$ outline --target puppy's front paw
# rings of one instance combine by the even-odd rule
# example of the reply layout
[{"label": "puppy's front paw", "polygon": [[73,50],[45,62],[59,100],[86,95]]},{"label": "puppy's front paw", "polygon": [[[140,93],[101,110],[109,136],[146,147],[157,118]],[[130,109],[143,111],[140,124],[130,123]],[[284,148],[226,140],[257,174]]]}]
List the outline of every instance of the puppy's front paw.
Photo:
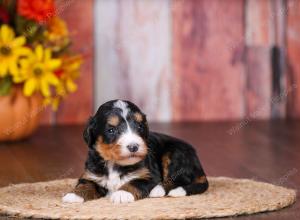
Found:
[{"label": "puppy's front paw", "polygon": [[66,203],[83,203],[84,201],[84,199],[83,198],[79,196],[74,193],[69,193],[65,195],[62,199],[63,202]]},{"label": "puppy's front paw", "polygon": [[134,196],[129,192],[123,190],[119,190],[117,191],[112,193],[110,197],[110,201],[117,204],[122,203],[129,203],[134,201]]},{"label": "puppy's front paw", "polygon": [[153,198],[164,197],[166,193],[164,189],[161,185],[158,185],[154,187],[151,191],[149,195],[149,197]]},{"label": "puppy's front paw", "polygon": [[186,191],[182,188],[184,187],[178,187],[172,190],[168,193],[168,196],[173,197],[179,197],[186,196]]}]

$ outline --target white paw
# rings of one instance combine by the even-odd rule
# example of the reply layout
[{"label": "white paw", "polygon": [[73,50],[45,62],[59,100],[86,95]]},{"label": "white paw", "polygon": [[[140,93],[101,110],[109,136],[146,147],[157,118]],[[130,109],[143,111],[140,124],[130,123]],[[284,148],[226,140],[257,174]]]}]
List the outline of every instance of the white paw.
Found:
[{"label": "white paw", "polygon": [[164,189],[161,185],[158,185],[154,187],[151,191],[149,195],[149,197],[155,198],[156,197],[164,197],[166,193]]},{"label": "white paw", "polygon": [[63,202],[68,203],[83,203],[84,201],[84,199],[83,198],[79,196],[74,193],[69,193],[65,195],[62,199]]},{"label": "white paw", "polygon": [[173,197],[179,197],[186,196],[186,192],[182,187],[178,187],[172,190],[168,193],[168,196]]},{"label": "white paw", "polygon": [[110,201],[117,204],[120,203],[129,203],[134,201],[134,196],[129,192],[122,190],[118,190],[120,191],[113,192],[110,197]]}]

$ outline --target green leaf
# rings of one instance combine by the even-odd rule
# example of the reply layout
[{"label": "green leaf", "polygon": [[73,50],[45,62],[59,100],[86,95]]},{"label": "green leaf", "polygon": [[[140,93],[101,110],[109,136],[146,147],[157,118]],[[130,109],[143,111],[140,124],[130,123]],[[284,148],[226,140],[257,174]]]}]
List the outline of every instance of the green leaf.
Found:
[{"label": "green leaf", "polygon": [[35,22],[31,20],[27,20],[26,18],[17,15],[15,19],[16,27],[15,32],[16,30],[17,35],[22,35],[26,37],[29,41],[31,41],[35,38],[38,33],[39,25]]},{"label": "green leaf", "polygon": [[12,86],[12,81],[11,77],[7,77],[0,79],[0,96],[4,96],[9,94]]}]

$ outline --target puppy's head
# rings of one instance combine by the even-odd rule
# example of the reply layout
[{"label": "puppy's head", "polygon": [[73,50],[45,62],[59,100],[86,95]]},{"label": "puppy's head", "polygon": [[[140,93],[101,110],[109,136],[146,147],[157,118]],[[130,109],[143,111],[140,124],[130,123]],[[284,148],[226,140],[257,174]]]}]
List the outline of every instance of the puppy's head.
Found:
[{"label": "puppy's head", "polygon": [[103,159],[107,161],[111,161],[120,165],[132,165],[139,162],[144,159],[147,154],[147,148],[146,141],[149,133],[146,117],[136,105],[128,101],[114,100],[106,103],[100,106],[95,116],[90,118],[84,131],[84,139],[90,148],[96,150]]}]

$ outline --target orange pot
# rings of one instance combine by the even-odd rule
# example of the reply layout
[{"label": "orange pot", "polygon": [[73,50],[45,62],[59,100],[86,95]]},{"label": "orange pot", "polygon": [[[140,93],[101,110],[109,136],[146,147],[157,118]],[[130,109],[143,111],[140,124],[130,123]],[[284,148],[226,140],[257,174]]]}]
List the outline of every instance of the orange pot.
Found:
[{"label": "orange pot", "polygon": [[0,141],[13,141],[22,139],[27,137],[31,135],[36,129],[39,123],[39,116],[44,108],[42,104],[42,98],[38,93],[30,97],[25,97],[22,92],[22,87],[14,87],[8,96],[0,96]]}]

